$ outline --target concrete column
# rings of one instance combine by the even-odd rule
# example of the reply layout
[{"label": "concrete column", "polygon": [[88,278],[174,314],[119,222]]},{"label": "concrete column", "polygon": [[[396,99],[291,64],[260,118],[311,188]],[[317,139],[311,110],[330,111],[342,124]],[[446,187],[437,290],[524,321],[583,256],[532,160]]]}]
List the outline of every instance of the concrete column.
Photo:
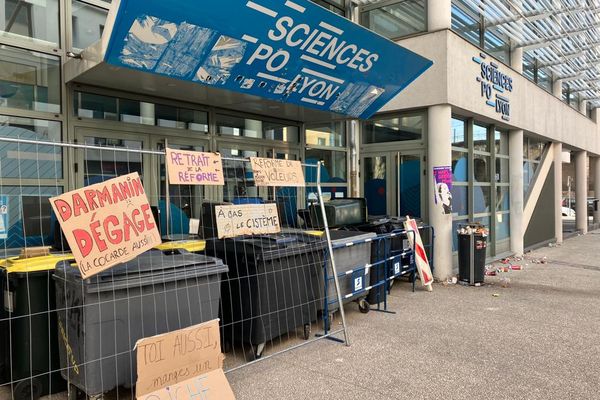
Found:
[{"label": "concrete column", "polygon": [[511,62],[511,66],[516,72],[521,73],[523,72],[523,48],[519,47],[520,48],[515,48],[511,50],[511,56],[510,60]]},{"label": "concrete column", "polygon": [[428,0],[427,3],[428,31],[431,32],[451,28],[451,0]]},{"label": "concrete column", "polygon": [[587,151],[578,151],[575,155],[575,177],[576,189],[575,193],[576,209],[576,227],[582,234],[586,234],[588,230],[588,214],[587,205],[588,183],[587,158]]},{"label": "concrete column", "polygon": [[562,99],[562,87],[563,81],[562,79],[558,79],[553,82],[553,88],[552,86],[553,94],[554,96],[560,99]]},{"label": "concrete column", "polygon": [[555,206],[555,235],[557,243],[563,243],[562,210],[562,184],[563,186],[562,177],[562,143],[554,143],[554,152],[553,156],[554,160],[554,180],[555,192],[554,196],[555,200],[554,202]]},{"label": "concrete column", "polygon": [[511,130],[509,133],[509,154],[510,158],[509,162],[510,178],[510,236],[511,249],[517,256],[521,256],[524,251],[524,237],[523,220],[524,200],[523,161],[523,130]]},{"label": "concrete column", "polygon": [[[594,196],[596,199],[600,199],[600,158],[596,157],[595,159],[594,157],[594,168],[593,172],[594,186]],[[594,223],[600,223],[600,210],[594,212]]]},{"label": "concrete column", "polygon": [[582,114],[586,115],[587,113],[587,100],[581,100],[579,104],[579,110]]},{"label": "concrete column", "polygon": [[[433,182],[433,167],[440,166],[452,166],[451,147],[451,105],[437,105],[429,107],[428,112],[428,146],[427,171],[428,177],[427,182]],[[429,223],[435,228],[435,265],[434,276],[440,280],[445,280],[452,275],[453,263],[452,245],[453,241],[452,222],[452,215],[443,213],[435,201],[435,189],[432,184],[427,184],[427,198],[429,214]]]},{"label": "concrete column", "polygon": [[592,120],[597,123],[600,122],[600,108],[593,108],[592,111]]}]

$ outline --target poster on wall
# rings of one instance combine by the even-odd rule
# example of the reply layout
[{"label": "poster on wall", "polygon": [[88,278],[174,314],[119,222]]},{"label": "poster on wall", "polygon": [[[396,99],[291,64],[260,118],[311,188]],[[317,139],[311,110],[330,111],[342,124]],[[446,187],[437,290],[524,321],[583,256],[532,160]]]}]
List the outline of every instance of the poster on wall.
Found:
[{"label": "poster on wall", "polygon": [[218,153],[212,153],[191,151],[167,148],[166,151],[166,162],[170,184],[185,185],[224,185],[224,179],[221,155]]},{"label": "poster on wall", "polygon": [[0,239],[7,239],[8,235],[8,196],[2,195],[0,198]]},{"label": "poster on wall", "polygon": [[131,260],[162,242],[140,176],[135,172],[69,192],[50,199],[51,204],[84,279],[88,278],[113,266]]},{"label": "poster on wall", "polygon": [[434,189],[435,203],[444,215],[448,215],[452,213],[452,196],[451,192],[452,188],[452,168],[448,166],[433,167]]}]

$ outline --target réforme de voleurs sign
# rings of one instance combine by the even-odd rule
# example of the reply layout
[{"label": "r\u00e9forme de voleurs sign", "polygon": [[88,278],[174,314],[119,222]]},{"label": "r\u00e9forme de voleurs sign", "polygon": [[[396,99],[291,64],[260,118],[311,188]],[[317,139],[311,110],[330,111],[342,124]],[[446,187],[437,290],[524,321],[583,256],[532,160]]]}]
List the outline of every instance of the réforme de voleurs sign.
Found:
[{"label": "r\u00e9forme de voleurs sign", "polygon": [[117,13],[104,60],[110,64],[139,70],[197,83],[359,118],[369,118],[430,66],[432,62],[376,34],[307,0],[257,0],[253,1],[241,0],[122,0],[115,5]]}]

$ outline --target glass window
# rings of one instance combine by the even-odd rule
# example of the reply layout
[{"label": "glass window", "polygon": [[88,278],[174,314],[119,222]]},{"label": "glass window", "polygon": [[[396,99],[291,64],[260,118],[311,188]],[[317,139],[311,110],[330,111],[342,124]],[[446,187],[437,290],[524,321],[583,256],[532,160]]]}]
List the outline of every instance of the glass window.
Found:
[{"label": "glass window", "polygon": [[108,10],[78,1],[74,0],[72,3],[72,18],[71,16],[72,25],[73,47],[79,49],[84,49],[97,41],[101,38],[104,28]]},{"label": "glass window", "polygon": [[[250,163],[240,160],[223,160],[223,167],[225,182],[223,189],[223,197],[224,201],[237,202],[240,197],[259,199],[258,189],[254,184],[254,178]],[[245,150],[235,147],[220,147],[218,151],[225,157],[243,158],[260,156],[258,151],[250,150]]]},{"label": "glass window", "polygon": [[262,138],[297,143],[299,140],[299,130],[297,126],[287,126],[282,124],[226,115],[217,114],[217,132],[222,135],[241,136],[255,138]]},{"label": "glass window", "polygon": [[152,103],[143,102],[127,99],[119,99],[119,106],[120,120],[123,122],[150,125],[155,125],[155,105]]},{"label": "glass window", "polygon": [[496,216],[495,227],[496,249],[496,254],[510,251],[510,214],[506,213],[497,213]]},{"label": "glass window", "polygon": [[498,186],[496,189],[496,211],[509,211],[510,205],[509,186]]},{"label": "glass window", "polygon": [[474,182],[483,183],[490,183],[490,178],[491,166],[490,161],[491,157],[489,156],[475,154],[473,159],[474,165],[473,171],[474,173]]},{"label": "glass window", "polygon": [[342,122],[332,122],[318,125],[311,125],[306,127],[306,144],[309,145],[325,146],[340,147],[345,147],[346,143],[345,124]]},{"label": "glass window", "polygon": [[452,151],[452,160],[453,182],[468,182],[468,153],[459,151]]},{"label": "glass window", "polygon": [[294,125],[286,125],[278,123],[263,121],[263,130],[265,139],[281,141],[295,143],[299,143],[299,127]]},{"label": "glass window", "polygon": [[499,33],[486,30],[484,37],[484,49],[492,56],[506,64],[510,64],[510,47],[509,40]]},{"label": "glass window", "polygon": [[306,149],[305,155],[307,164],[315,164],[321,160],[323,163],[321,171],[321,182],[334,183],[336,182],[343,183],[347,181],[347,157],[346,152],[341,151],[337,151],[317,149]]},{"label": "glass window", "polygon": [[549,92],[552,92],[552,74],[550,70],[545,68],[540,68],[537,72],[538,82],[537,80],[538,85],[544,89]]},{"label": "glass window", "polygon": [[88,118],[112,120],[118,120],[117,103],[117,98],[90,93],[75,92],[74,101],[74,112],[77,117]]},{"label": "glass window", "polygon": [[344,0],[310,0],[313,2],[339,15],[343,16],[345,15],[344,6]]},{"label": "glass window", "polygon": [[[143,154],[139,152],[143,147],[143,142],[136,140],[113,138],[109,138],[98,136],[88,136],[84,138],[85,145],[89,145],[107,147],[107,149],[86,149],[84,152],[84,185],[86,186],[102,182],[120,176],[131,173],[136,172],[143,176]],[[111,149],[113,148],[123,148],[130,149],[130,152],[118,152]]]},{"label": "glass window", "polygon": [[452,0],[452,30],[456,33],[476,46],[480,46],[480,25],[478,17],[478,13],[473,10],[461,0]]},{"label": "glass window", "polygon": [[382,6],[368,7],[361,14],[361,24],[366,27],[383,36],[390,39],[400,38],[412,34],[426,31],[426,23],[425,0],[403,0]]},{"label": "glass window", "polygon": [[53,46],[58,48],[59,44],[59,4],[58,0],[29,1],[19,0],[0,0],[0,36],[15,37],[21,39],[26,38],[31,41]]},{"label": "glass window", "polygon": [[491,208],[491,186],[473,186],[474,196],[474,201],[473,205],[475,214],[489,213]]},{"label": "glass window", "polygon": [[504,155],[508,155],[508,132],[498,131],[499,130],[495,131],[495,150],[496,154]]},{"label": "glass window", "polygon": [[465,121],[456,118],[452,118],[451,136],[452,146],[467,148],[466,135],[466,125]]},{"label": "glass window", "polygon": [[57,57],[7,46],[0,45],[0,107],[7,107],[46,112],[59,113],[61,96],[60,85],[60,59]]},{"label": "glass window", "polygon": [[[5,142],[0,140],[0,178],[33,179],[63,179],[62,151],[60,147],[35,144],[25,144]],[[25,139],[29,140],[59,142],[61,141],[61,122],[23,118],[0,116],[0,136],[5,137]]]},{"label": "glass window", "polygon": [[451,192],[452,192],[452,210],[453,214],[460,216],[464,216],[468,215],[468,186],[463,186],[453,185]]},{"label": "glass window", "polygon": [[425,114],[421,113],[401,116],[386,117],[365,121],[362,134],[364,144],[380,143],[397,141],[420,140],[423,138],[424,132]]},{"label": "glass window", "polygon": [[542,157],[545,143],[533,140],[529,140],[529,156],[528,158],[535,161],[540,161]]},{"label": "glass window", "polygon": [[509,183],[509,159],[505,158],[497,157],[496,162],[495,181],[499,183]]},{"label": "glass window", "polygon": [[528,79],[533,82],[535,82],[536,78],[536,67],[535,60],[530,54],[526,53],[523,56],[523,76],[524,76]]},{"label": "glass window", "polygon": [[486,152],[490,152],[489,139],[489,131],[487,127],[476,124],[474,124],[473,131],[473,140],[474,150]]},{"label": "glass window", "polygon": [[44,186],[4,186],[0,186],[0,196],[4,196],[8,203],[7,234],[7,239],[0,239],[0,248],[6,249],[13,248],[22,248],[26,246],[47,246],[52,244],[53,238],[54,226],[57,222],[52,212],[49,199],[62,193],[62,187]]}]

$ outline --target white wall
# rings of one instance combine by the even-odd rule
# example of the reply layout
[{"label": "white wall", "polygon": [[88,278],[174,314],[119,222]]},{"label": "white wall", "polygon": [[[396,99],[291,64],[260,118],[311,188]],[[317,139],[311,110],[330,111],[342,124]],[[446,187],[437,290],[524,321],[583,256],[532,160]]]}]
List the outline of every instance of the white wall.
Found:
[{"label": "white wall", "polygon": [[[401,45],[434,61],[434,65],[381,110],[386,111],[425,107],[436,104],[451,104],[456,112],[474,115],[481,119],[512,129],[522,129],[527,133],[533,133],[589,152],[596,155],[600,154],[600,142],[598,138],[598,125],[594,122],[502,63],[498,62],[500,71],[513,78],[513,91],[505,95],[510,99],[511,113],[509,122],[502,120],[492,107],[486,105],[485,98],[481,96],[481,85],[475,80],[480,74],[480,65],[472,61],[472,57],[479,57],[480,50],[449,30],[445,30],[398,41]],[[486,61],[494,60],[488,56]]]}]

